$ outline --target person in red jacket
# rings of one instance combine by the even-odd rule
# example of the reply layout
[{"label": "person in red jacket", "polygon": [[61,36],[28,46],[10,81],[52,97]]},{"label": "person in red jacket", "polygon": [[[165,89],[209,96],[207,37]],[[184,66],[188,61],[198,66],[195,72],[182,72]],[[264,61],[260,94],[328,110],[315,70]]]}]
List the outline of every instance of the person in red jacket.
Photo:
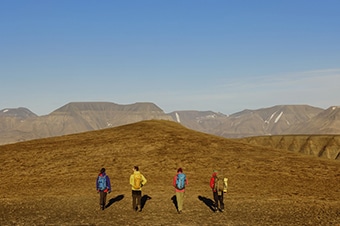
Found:
[{"label": "person in red jacket", "polygon": [[177,170],[177,174],[174,176],[173,181],[173,186],[175,187],[177,206],[177,210],[179,214],[182,213],[183,207],[184,198],[185,190],[185,186],[188,185],[188,181],[185,174],[183,172],[182,168],[180,168]]},{"label": "person in red jacket", "polygon": [[219,188],[222,183],[223,183],[223,179],[221,180],[222,179],[218,177],[218,171],[216,170],[215,169],[210,180],[210,187],[212,190],[213,191],[214,205],[215,213],[218,209],[219,206],[220,211],[223,212],[224,210],[224,206],[223,197],[224,191]]}]

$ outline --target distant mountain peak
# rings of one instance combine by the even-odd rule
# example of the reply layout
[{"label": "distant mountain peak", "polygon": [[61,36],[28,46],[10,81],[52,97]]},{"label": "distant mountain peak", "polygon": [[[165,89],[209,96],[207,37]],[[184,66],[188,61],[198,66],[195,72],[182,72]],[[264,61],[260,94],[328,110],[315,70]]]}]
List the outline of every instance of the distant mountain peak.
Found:
[{"label": "distant mountain peak", "polygon": [[163,112],[163,110],[153,103],[147,102],[139,102],[132,104],[123,105],[110,102],[71,102],[59,108],[53,112],[52,113],[70,112],[89,111],[127,111],[125,110],[132,111],[150,111]]},{"label": "distant mountain peak", "polygon": [[18,107],[20,108],[6,108],[1,110],[0,112],[0,116],[5,117],[14,117],[22,119],[24,119],[32,117],[37,117],[37,115],[29,110],[29,109],[22,107]]}]

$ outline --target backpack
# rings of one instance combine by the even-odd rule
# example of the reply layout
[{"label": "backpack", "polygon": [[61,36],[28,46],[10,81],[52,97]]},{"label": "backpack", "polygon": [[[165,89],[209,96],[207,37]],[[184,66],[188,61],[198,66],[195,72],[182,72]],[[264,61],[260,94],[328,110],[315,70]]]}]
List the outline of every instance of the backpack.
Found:
[{"label": "backpack", "polygon": [[228,178],[223,178],[223,192],[226,193],[228,188]]},{"label": "backpack", "polygon": [[214,177],[214,184],[213,189],[214,191],[218,191],[219,185],[219,177],[215,176]]},{"label": "backpack", "polygon": [[102,191],[103,189],[104,191],[107,187],[106,182],[106,174],[105,176],[99,175],[98,180],[98,189]]},{"label": "backpack", "polygon": [[133,184],[134,189],[140,189],[141,187],[142,178],[141,174],[134,174],[134,186]]},{"label": "backpack", "polygon": [[214,191],[221,191],[225,193],[227,192],[228,184],[228,178],[223,178],[222,180],[218,177],[216,176],[214,180]]},{"label": "backpack", "polygon": [[184,173],[181,173],[177,174],[176,184],[176,188],[180,190],[184,189],[185,188],[185,184],[186,176]]}]

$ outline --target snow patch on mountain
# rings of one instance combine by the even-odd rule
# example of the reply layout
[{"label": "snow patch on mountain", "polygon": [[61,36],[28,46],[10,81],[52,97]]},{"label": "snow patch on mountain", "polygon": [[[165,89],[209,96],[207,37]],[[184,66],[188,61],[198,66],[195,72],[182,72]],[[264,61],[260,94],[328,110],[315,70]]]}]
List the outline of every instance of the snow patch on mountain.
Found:
[{"label": "snow patch on mountain", "polygon": [[214,114],[210,114],[212,115],[207,115],[207,118],[216,118],[216,115]]},{"label": "snow patch on mountain", "polygon": [[283,114],[283,113],[282,111],[276,119],[275,119],[274,123],[277,123]]},{"label": "snow patch on mountain", "polygon": [[286,121],[287,125],[290,125],[289,121],[287,119]]},{"label": "snow patch on mountain", "polygon": [[278,111],[274,112],[270,117],[269,120],[265,120],[266,125],[267,124],[271,123],[270,122],[277,112]]},{"label": "snow patch on mountain", "polygon": [[177,112],[175,113],[176,117],[176,120],[179,124],[180,122],[180,118],[178,113]]}]

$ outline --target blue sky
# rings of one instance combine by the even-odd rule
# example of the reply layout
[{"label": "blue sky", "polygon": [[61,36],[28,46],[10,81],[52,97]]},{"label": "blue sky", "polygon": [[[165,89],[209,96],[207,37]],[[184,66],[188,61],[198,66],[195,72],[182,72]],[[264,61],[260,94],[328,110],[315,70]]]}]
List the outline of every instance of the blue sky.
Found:
[{"label": "blue sky", "polygon": [[22,107],[26,107],[38,115],[45,115],[70,102],[81,101],[105,101],[120,104],[131,104],[137,102],[153,102],[167,113],[178,110],[209,110],[230,114],[246,109],[255,109],[284,104],[304,104],[324,108],[340,104],[340,1],[336,0],[311,1],[307,0],[286,0],[282,1],[264,0],[170,0],[128,0],[124,1],[50,0],[0,0],[0,109]]}]

